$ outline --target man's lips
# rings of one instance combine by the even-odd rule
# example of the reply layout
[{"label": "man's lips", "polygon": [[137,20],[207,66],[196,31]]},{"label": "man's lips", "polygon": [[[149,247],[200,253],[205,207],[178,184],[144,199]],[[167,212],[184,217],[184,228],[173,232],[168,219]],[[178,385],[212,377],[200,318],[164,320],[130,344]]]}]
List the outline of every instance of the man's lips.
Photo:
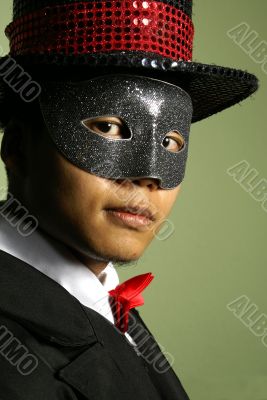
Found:
[{"label": "man's lips", "polygon": [[146,209],[139,209],[127,207],[115,207],[117,208],[112,208],[106,209],[109,215],[113,217],[120,224],[127,225],[127,226],[136,228],[140,227],[144,227],[151,224],[154,219],[154,218],[150,211]]},{"label": "man's lips", "polygon": [[133,215],[144,217],[151,220],[152,221],[156,220],[155,219],[152,213],[149,209],[150,208],[132,207],[126,206],[128,207],[117,207],[107,208],[108,212],[109,210],[113,211],[130,214]]}]

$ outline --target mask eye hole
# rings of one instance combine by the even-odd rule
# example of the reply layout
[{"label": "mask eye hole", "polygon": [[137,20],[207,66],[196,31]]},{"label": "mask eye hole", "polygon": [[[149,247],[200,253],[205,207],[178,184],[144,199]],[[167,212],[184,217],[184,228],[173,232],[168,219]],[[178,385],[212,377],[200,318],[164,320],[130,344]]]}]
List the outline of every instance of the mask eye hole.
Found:
[{"label": "mask eye hole", "polygon": [[183,149],[185,145],[185,141],[182,135],[177,131],[172,131],[167,134],[166,134],[162,142],[162,146],[167,150],[171,152],[177,153]]},{"label": "mask eye hole", "polygon": [[118,140],[127,139],[131,139],[131,133],[126,125],[120,118],[112,116],[102,116],[100,117],[95,117],[86,119],[81,121],[84,126],[92,132],[104,137],[108,139]]}]

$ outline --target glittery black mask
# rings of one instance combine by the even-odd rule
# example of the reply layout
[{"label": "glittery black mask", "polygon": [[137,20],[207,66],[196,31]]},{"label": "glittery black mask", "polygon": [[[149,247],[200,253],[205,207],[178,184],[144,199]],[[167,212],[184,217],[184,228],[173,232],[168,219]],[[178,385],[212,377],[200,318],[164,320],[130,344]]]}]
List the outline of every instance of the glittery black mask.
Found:
[{"label": "glittery black mask", "polygon": [[[42,84],[42,91],[39,97],[41,110],[48,130],[59,151],[71,162],[80,168],[98,176],[115,179],[154,178],[159,180],[159,186],[163,189],[171,189],[179,185],[184,178],[186,162],[188,152],[189,134],[193,109],[190,96],[181,88],[172,84],[152,78],[134,75],[115,74],[96,77],[87,81],[77,82],[46,82]],[[102,116],[117,117],[122,121],[124,136],[115,139],[91,129],[84,123]],[[166,141],[165,136],[172,131],[176,131],[181,135],[184,142],[180,151],[171,151],[163,145]]]}]

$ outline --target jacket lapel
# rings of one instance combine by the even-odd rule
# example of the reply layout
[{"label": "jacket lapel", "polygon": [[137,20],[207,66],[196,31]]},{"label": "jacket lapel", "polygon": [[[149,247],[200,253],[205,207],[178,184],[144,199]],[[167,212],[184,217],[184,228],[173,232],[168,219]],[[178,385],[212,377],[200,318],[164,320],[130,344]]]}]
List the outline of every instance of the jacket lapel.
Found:
[{"label": "jacket lapel", "polygon": [[108,321],[103,317],[87,307],[83,306],[93,325],[99,342],[92,346],[84,352],[70,364],[60,370],[59,375],[62,379],[70,384],[77,389],[87,398],[93,400],[127,399],[128,400],[161,400],[146,370],[142,361],[137,355],[134,349],[123,334],[122,334]]}]

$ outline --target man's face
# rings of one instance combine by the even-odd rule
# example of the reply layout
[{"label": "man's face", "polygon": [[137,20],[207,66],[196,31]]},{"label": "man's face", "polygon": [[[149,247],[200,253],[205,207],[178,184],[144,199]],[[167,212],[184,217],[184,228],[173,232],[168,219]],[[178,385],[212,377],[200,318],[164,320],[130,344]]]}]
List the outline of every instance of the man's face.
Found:
[{"label": "man's face", "polygon": [[[180,185],[170,190],[159,189],[157,180],[150,178],[127,180],[116,180],[108,179],[91,174],[77,167],[59,153],[44,127],[42,134],[36,132],[40,137],[39,141],[30,142],[28,147],[27,168],[27,175],[25,179],[25,204],[38,219],[40,227],[52,236],[63,242],[78,253],[103,261],[120,261],[125,262],[138,259],[160,229],[163,222],[167,217],[180,190]],[[141,209],[147,207],[152,211],[153,219],[148,225],[132,227],[127,225],[109,213],[107,209],[117,207],[129,207],[137,204]]]}]

